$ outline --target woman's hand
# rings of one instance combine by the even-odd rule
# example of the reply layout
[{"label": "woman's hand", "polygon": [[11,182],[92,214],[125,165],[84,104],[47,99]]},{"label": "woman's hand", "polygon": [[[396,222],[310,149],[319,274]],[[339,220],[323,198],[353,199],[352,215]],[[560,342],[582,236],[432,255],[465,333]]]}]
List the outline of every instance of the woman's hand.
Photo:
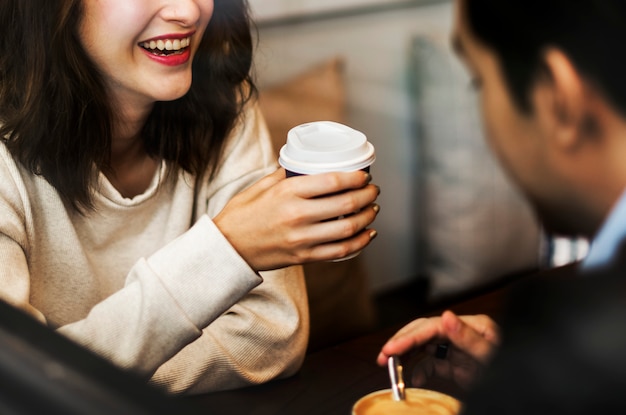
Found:
[{"label": "woman's hand", "polygon": [[273,269],[296,264],[343,258],[366,247],[377,234],[369,228],[380,208],[374,203],[380,191],[377,186],[370,184],[371,176],[363,171],[330,173],[286,178],[284,169],[280,169],[265,177],[246,190],[235,196],[215,218],[214,222],[233,246],[252,268],[258,271]]},{"label": "woman's hand", "polygon": [[[386,366],[389,356],[406,354],[410,352],[419,351],[425,352],[428,356],[422,359],[413,371],[412,382],[414,386],[421,386],[431,377],[438,377],[450,380],[465,388],[469,387],[477,378],[499,344],[499,330],[497,324],[486,315],[458,316],[450,311],[445,311],[440,317],[422,318],[417,319],[405,326],[384,345],[377,359],[379,365]],[[444,356],[437,357],[437,347],[441,344],[447,345],[447,351]]]}]

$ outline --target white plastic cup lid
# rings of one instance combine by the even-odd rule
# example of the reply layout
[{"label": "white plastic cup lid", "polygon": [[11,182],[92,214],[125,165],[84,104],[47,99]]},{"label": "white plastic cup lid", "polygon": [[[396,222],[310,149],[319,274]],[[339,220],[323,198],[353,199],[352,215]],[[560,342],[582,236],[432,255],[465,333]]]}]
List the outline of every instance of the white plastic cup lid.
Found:
[{"label": "white plastic cup lid", "polygon": [[293,128],[288,132],[287,141],[280,151],[279,160],[280,165],[291,172],[302,174],[311,174],[334,171],[352,171],[364,169],[372,164],[375,160],[375,151],[373,145],[367,141],[366,136],[361,132],[340,123],[329,121],[318,121],[300,125]]}]

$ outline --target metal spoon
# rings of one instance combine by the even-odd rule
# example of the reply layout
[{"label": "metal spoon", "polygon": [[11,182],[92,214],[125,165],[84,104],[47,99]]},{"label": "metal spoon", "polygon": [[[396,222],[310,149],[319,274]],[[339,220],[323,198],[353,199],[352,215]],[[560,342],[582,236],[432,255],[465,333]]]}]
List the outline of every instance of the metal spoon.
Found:
[{"label": "metal spoon", "polygon": [[390,356],[388,360],[388,367],[393,397],[394,401],[400,401],[405,399],[405,386],[402,373],[402,367],[400,364],[399,358],[396,356]]}]

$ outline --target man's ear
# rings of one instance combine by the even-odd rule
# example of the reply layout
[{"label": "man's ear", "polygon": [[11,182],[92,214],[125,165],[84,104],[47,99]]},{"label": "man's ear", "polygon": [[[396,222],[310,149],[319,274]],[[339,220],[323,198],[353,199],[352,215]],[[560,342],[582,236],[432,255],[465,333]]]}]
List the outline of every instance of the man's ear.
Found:
[{"label": "man's ear", "polygon": [[535,108],[544,128],[548,128],[546,132],[548,136],[553,138],[555,144],[565,149],[571,149],[578,144],[580,139],[589,133],[588,127],[594,123],[594,117],[588,101],[588,89],[586,83],[569,58],[562,51],[553,48],[546,51],[543,55],[545,75],[536,85],[534,97]]}]

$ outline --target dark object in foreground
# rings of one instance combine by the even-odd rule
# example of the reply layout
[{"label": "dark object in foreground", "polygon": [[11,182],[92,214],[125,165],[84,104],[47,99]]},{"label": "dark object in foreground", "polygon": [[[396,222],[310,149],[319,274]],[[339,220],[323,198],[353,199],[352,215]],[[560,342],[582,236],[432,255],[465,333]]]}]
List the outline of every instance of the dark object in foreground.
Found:
[{"label": "dark object in foreground", "polygon": [[0,414],[61,414],[65,415],[84,414],[94,415],[127,414],[194,414],[200,412],[186,402],[177,400],[148,385],[137,377],[114,366],[109,362],[81,347],[33,319],[20,310],[0,301]]}]

